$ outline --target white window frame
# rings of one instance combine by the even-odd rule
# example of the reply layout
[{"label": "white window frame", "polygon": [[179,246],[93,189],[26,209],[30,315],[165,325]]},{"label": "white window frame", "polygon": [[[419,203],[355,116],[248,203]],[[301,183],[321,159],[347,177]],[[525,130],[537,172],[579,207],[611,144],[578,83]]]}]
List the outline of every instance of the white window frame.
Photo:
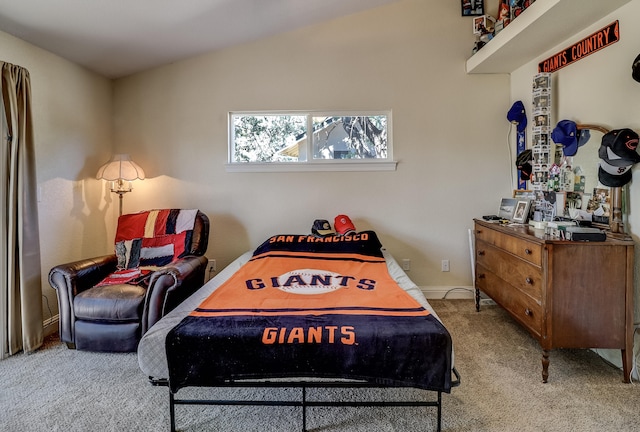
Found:
[{"label": "white window frame", "polygon": [[[392,110],[366,111],[355,110],[343,111],[322,110],[324,111],[232,111],[228,113],[228,158],[225,167],[227,172],[294,172],[331,171],[392,171],[396,169],[397,163],[393,158]],[[304,161],[282,162],[235,162],[231,160],[234,150],[234,132],[233,117],[238,115],[245,116],[257,115],[288,115],[307,116],[307,134],[308,138],[306,148],[300,151],[306,151],[307,156],[313,154],[312,147],[313,143],[312,134],[312,118],[320,116],[366,116],[385,115],[387,119],[387,159],[313,159]]]}]

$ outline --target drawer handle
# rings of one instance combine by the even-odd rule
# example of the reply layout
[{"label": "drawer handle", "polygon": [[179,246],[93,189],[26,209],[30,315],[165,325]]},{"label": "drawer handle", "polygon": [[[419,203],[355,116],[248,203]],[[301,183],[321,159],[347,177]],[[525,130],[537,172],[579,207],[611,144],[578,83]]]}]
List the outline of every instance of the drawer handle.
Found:
[{"label": "drawer handle", "polygon": [[476,230],[477,235],[478,234],[482,234],[480,233],[484,232],[480,229]]},{"label": "drawer handle", "polygon": [[478,253],[479,256],[483,256],[485,255],[485,251],[483,250],[479,250]]},{"label": "drawer handle", "polygon": [[525,315],[530,316],[532,316],[532,312],[531,310],[527,308],[526,310],[525,308]]},{"label": "drawer handle", "polygon": [[525,280],[526,283],[530,285],[534,284],[533,283],[533,280],[532,279],[527,277]]},{"label": "drawer handle", "polygon": [[525,248],[525,254],[527,255],[531,255],[532,253],[532,251],[531,250],[527,248],[526,250]]},{"label": "drawer handle", "polygon": [[484,276],[486,275],[482,273],[478,275],[478,279],[485,279],[486,276]]}]

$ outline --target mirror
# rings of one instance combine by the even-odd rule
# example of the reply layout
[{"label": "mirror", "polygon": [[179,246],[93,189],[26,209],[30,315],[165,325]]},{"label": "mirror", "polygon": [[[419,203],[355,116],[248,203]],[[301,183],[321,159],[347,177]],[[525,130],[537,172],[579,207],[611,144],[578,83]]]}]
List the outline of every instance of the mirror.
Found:
[{"label": "mirror", "polygon": [[609,216],[609,224],[605,227],[615,236],[625,236],[624,226],[622,216],[622,187],[611,187],[603,186],[598,180],[598,171],[599,159],[598,152],[604,135],[610,130],[602,126],[591,124],[576,124],[579,130],[589,129],[591,136],[589,141],[579,148],[575,156],[572,157],[572,164],[574,169],[579,166],[581,169],[585,178],[585,193],[592,194],[595,188],[609,190],[610,207]]}]

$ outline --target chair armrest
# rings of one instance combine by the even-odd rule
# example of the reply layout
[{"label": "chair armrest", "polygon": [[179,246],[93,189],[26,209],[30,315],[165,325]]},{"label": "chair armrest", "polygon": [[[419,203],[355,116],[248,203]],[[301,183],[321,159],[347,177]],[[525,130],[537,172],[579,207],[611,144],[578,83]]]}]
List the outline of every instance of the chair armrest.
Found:
[{"label": "chair armrest", "polygon": [[142,335],[163,316],[169,312],[203,285],[205,272],[208,260],[205,256],[186,256],[153,272],[149,280],[142,320]]},{"label": "chair armrest", "polygon": [[49,273],[48,277],[49,283],[57,292],[59,308],[60,337],[63,342],[74,343],[74,337],[73,332],[75,317],[73,310],[73,298],[79,293],[92,287],[108,275],[116,270],[117,266],[117,258],[115,254],[81,260],[56,266]]},{"label": "chair armrest", "polygon": [[117,256],[114,254],[99,257],[81,260],[56,266],[49,273],[49,282],[52,287],[57,290],[67,290],[73,297],[81,292],[94,286],[107,276],[115,271],[117,267]]}]

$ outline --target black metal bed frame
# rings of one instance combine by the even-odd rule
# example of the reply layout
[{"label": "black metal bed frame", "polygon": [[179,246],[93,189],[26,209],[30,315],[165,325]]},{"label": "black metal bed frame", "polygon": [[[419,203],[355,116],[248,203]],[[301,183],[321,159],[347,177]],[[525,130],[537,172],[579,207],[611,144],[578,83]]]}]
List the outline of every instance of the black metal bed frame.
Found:
[{"label": "black metal bed frame", "polygon": [[[176,432],[175,421],[175,405],[240,406],[265,406],[302,407],[302,431],[306,432],[306,407],[415,407],[419,406],[430,407],[435,407],[437,411],[437,432],[441,432],[442,400],[442,391],[437,391],[437,399],[433,401],[351,401],[347,402],[335,401],[307,401],[306,388],[398,388],[400,387],[357,381],[248,381],[244,380],[226,382],[218,384],[214,387],[257,388],[298,388],[302,390],[301,400],[221,400],[199,399],[180,399],[176,398],[177,391],[169,391],[170,411],[170,422],[171,432]],[[167,379],[158,380],[150,378],[151,384],[159,386],[170,386]],[[460,375],[454,367],[452,371],[456,378],[452,383],[452,387],[460,386]]]}]

